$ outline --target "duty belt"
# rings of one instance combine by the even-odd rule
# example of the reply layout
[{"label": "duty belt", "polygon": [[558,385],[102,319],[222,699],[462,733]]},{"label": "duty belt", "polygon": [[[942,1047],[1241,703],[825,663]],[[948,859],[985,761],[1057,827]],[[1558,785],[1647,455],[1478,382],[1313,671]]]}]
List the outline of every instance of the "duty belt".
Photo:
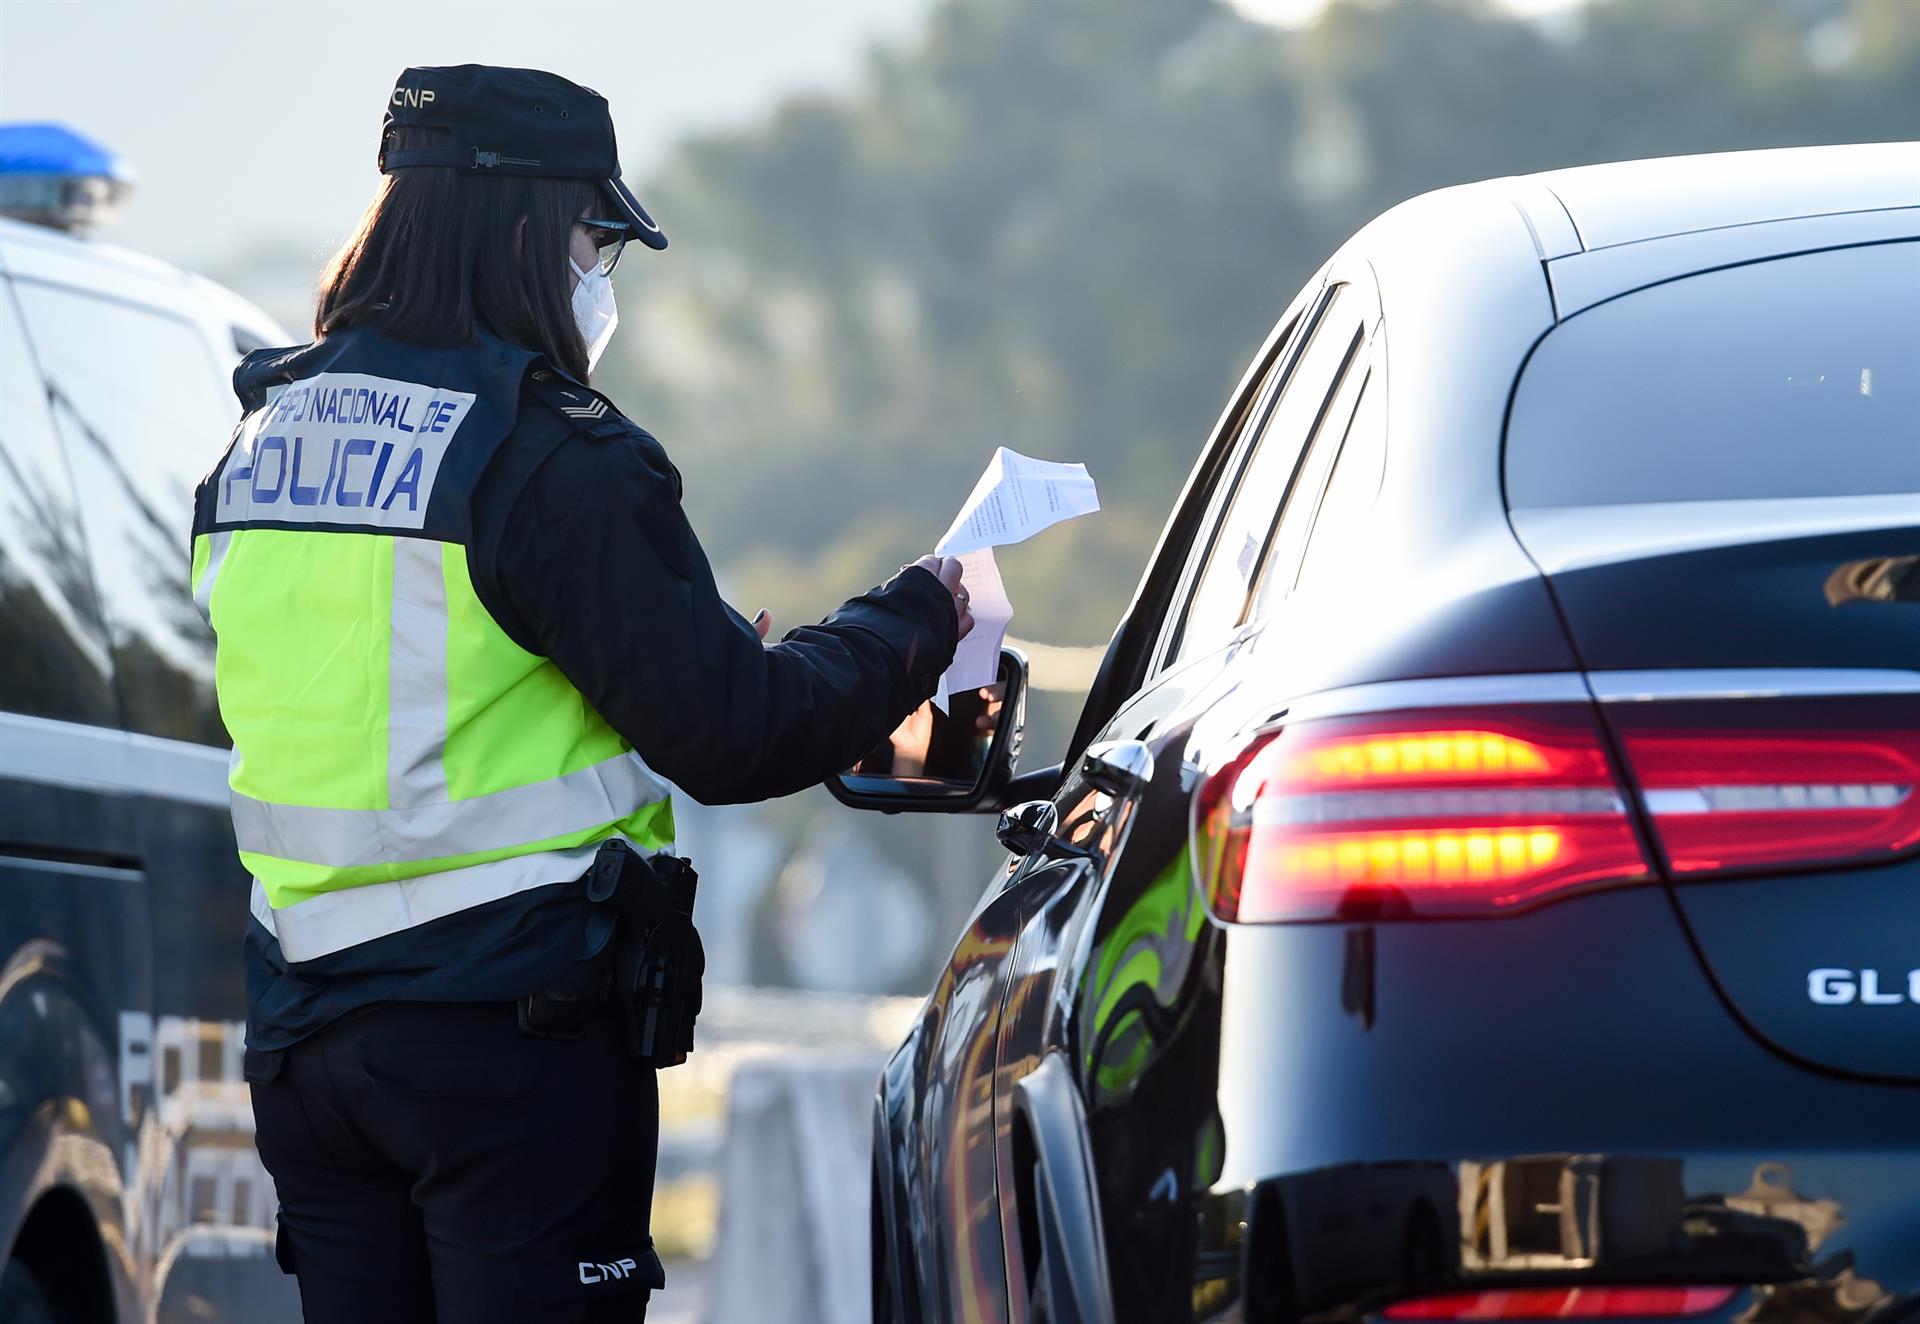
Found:
[{"label": "duty belt", "polygon": [[588,898],[595,904],[594,926],[611,924],[610,957],[600,997],[581,998],[539,992],[519,1001],[519,1021],[523,1031],[541,1037],[574,1039],[607,1003],[620,1014],[630,1054],[645,1064],[661,1069],[683,1063],[694,1046],[694,1023],[701,1007],[705,952],[692,920],[698,876],[687,860],[669,855],[642,856],[621,839],[610,839],[601,846],[587,875]]}]

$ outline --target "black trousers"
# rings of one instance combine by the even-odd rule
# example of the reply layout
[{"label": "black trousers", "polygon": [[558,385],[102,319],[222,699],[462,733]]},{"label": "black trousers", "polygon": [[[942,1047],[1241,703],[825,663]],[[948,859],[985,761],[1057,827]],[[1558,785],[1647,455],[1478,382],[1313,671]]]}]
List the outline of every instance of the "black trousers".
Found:
[{"label": "black trousers", "polygon": [[247,1055],[260,1153],[280,1196],[280,1266],[296,1274],[308,1324],[418,1321],[465,1324],[643,1320],[650,1290],[664,1284],[648,1231],[659,1127],[655,1072],[629,1058],[613,1016],[595,1018],[577,1041],[539,1039],[519,1031],[513,1004],[387,1004],[349,1017],[283,1053]]}]

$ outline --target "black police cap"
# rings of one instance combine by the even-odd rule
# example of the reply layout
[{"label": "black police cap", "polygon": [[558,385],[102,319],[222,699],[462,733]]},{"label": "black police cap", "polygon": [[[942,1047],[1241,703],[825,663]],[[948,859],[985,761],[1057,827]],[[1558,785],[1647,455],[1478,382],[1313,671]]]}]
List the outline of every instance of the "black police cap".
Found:
[{"label": "black police cap", "polygon": [[[654,250],[666,248],[667,239],[622,180],[608,102],[596,92],[545,71],[468,64],[448,67],[415,67],[404,70],[395,85],[382,126],[379,166],[382,173],[411,167],[441,166],[468,173],[591,179],[598,184],[614,211],[608,218],[632,221],[635,236]],[[423,148],[388,149],[391,132],[400,126],[445,130],[447,141]]]}]

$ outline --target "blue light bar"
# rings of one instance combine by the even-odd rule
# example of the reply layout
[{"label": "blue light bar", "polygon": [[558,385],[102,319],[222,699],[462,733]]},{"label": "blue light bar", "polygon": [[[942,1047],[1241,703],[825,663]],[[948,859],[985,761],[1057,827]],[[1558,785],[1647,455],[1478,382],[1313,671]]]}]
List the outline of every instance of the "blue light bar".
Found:
[{"label": "blue light bar", "polygon": [[70,232],[108,221],[123,207],[136,175],[118,154],[64,126],[50,123],[0,124],[0,214]]}]

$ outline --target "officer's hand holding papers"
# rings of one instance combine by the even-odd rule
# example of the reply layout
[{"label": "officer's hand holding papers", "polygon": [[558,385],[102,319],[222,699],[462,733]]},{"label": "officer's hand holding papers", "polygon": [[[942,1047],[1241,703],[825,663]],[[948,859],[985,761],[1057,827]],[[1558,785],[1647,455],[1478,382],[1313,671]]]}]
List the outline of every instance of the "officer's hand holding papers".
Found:
[{"label": "officer's hand holding papers", "polygon": [[991,548],[1021,542],[1054,523],[1099,511],[1095,483],[1082,464],[1037,460],[1000,447],[935,550],[937,555],[958,557],[962,567],[962,581],[970,595],[974,629],[960,644],[933,700],[944,710],[948,694],[992,685],[998,677],[999,655],[1013,612]]}]

